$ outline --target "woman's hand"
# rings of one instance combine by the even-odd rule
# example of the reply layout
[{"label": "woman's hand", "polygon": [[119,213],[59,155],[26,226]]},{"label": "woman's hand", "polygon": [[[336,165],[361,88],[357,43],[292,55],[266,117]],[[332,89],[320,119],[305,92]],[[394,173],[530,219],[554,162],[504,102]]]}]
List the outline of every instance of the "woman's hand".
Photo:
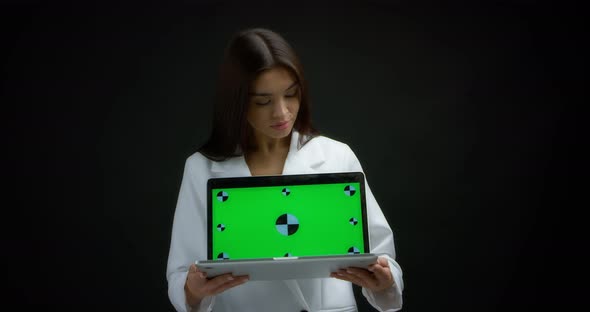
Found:
[{"label": "woman's hand", "polygon": [[199,304],[201,300],[208,296],[212,296],[220,293],[230,288],[243,284],[248,281],[249,277],[247,276],[234,276],[230,273],[217,276],[211,279],[207,279],[206,273],[198,270],[195,264],[192,264],[189,269],[186,282],[184,287],[187,300],[187,303],[191,306],[195,306]]},{"label": "woman's hand", "polygon": [[351,282],[362,287],[375,291],[381,291],[390,288],[394,282],[392,274],[390,270],[388,260],[384,257],[378,257],[377,263],[371,265],[366,269],[351,267],[346,269],[342,269],[337,272],[332,272],[331,277]]}]

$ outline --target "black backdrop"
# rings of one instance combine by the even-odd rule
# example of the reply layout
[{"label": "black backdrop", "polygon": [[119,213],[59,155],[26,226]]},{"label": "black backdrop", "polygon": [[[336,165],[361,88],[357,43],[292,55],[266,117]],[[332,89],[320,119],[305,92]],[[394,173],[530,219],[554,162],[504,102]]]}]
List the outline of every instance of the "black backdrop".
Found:
[{"label": "black backdrop", "polygon": [[[563,85],[577,87],[579,34],[576,8],[525,1],[488,1],[475,4],[414,1],[370,1],[332,5],[309,2],[267,3],[247,7],[226,1],[186,1],[178,5],[65,4],[10,1],[2,6],[3,57],[2,101],[6,111],[5,152],[8,183],[3,233],[6,264],[5,292],[24,309],[43,304],[66,310],[127,310],[172,311],[166,292],[165,271],[172,220],[185,159],[207,138],[214,84],[224,46],[233,32],[246,27],[267,27],[281,33],[300,54],[310,86],[315,125],[326,135],[350,144],[359,158],[375,195],[394,231],[398,261],[405,272],[404,311],[458,310],[467,311],[528,310],[568,306],[581,291],[575,283],[562,283],[566,268],[576,265],[577,253],[566,259],[564,250],[582,245],[575,226],[564,226],[562,219],[573,202],[574,177],[580,175],[570,152],[581,145],[577,124],[571,116]],[[372,311],[362,297],[358,298],[360,310]]]}]

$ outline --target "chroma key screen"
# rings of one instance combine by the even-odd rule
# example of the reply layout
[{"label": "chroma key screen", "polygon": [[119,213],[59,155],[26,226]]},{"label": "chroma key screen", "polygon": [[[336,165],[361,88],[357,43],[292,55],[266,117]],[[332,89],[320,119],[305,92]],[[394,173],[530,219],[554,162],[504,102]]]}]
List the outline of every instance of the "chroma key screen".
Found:
[{"label": "chroma key screen", "polygon": [[241,259],[355,254],[368,252],[368,242],[363,234],[367,232],[366,212],[362,208],[365,204],[361,194],[361,182],[342,183],[299,184],[246,187],[233,187],[211,188],[209,217],[212,221],[209,226],[210,246],[208,251],[210,259]]}]

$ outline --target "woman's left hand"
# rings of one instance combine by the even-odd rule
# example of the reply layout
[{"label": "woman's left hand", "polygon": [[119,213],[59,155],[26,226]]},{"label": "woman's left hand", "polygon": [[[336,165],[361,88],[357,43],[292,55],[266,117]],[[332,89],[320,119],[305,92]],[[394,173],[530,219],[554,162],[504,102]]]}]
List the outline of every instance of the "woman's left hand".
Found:
[{"label": "woman's left hand", "polygon": [[381,291],[390,288],[394,282],[392,274],[387,259],[384,257],[378,257],[377,263],[371,265],[366,269],[351,267],[331,273],[331,277],[351,282],[359,286],[375,291]]}]

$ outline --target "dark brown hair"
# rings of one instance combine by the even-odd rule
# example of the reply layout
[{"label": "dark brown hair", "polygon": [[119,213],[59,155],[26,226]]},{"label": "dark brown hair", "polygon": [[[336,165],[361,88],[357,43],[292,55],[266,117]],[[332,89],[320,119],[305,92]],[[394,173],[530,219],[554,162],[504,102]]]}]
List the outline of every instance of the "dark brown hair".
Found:
[{"label": "dark brown hair", "polygon": [[251,84],[262,71],[278,66],[282,66],[290,71],[296,78],[299,84],[300,106],[294,127],[301,134],[298,146],[302,146],[319,133],[312,125],[311,119],[309,94],[301,63],[294,50],[285,39],[277,33],[267,29],[259,28],[253,28],[239,31],[233,35],[224,52],[224,58],[220,68],[216,94],[211,135],[204,145],[200,147],[198,151],[208,158],[217,161],[224,160],[228,158],[242,155],[249,143],[249,126],[245,117],[248,103],[248,94]]}]

